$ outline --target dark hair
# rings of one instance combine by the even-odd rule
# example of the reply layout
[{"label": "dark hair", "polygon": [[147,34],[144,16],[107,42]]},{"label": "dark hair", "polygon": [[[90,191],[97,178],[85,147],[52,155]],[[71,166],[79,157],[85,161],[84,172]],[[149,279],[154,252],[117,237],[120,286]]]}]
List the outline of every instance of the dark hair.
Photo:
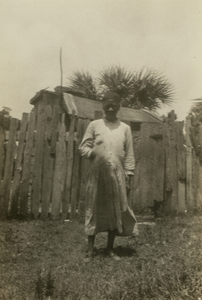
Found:
[{"label": "dark hair", "polygon": [[121,98],[118,94],[114,92],[109,91],[107,92],[106,92],[103,98],[103,101],[106,101],[110,99],[111,100],[113,100],[119,103],[120,105],[121,99]]}]

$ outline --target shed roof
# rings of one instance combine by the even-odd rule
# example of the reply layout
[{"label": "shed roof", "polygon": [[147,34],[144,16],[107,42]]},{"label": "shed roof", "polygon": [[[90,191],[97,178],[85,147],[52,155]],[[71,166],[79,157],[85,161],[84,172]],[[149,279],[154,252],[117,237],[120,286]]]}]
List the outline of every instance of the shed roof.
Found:
[{"label": "shed roof", "polygon": [[[95,112],[98,111],[98,112],[103,111],[102,106],[102,102],[76,96],[66,92],[64,92],[63,103],[63,107],[67,114],[72,114],[73,108],[75,111],[77,116],[81,118],[87,118],[92,120],[95,119]],[[149,111],[145,110],[139,110],[122,107],[119,112],[118,116],[122,121],[131,122],[138,122],[157,123],[162,122],[162,119]],[[30,104],[35,105],[38,101],[42,99],[43,92],[49,94],[52,100],[56,99],[61,95],[57,92],[54,92],[46,90],[42,90],[37,92],[35,96],[30,100]]]},{"label": "shed roof", "polygon": [[[72,114],[72,110],[74,109],[77,116],[81,118],[85,118],[94,119],[95,117],[95,111],[103,111],[102,106],[102,102],[79,97],[70,95],[71,94],[64,93],[63,102],[64,100],[64,108],[68,114]],[[158,123],[162,121],[158,116],[156,116],[152,113],[148,112],[145,110],[138,110],[122,107],[119,112],[118,116],[121,120],[129,122],[143,122]],[[74,108],[76,105],[76,109]]]}]

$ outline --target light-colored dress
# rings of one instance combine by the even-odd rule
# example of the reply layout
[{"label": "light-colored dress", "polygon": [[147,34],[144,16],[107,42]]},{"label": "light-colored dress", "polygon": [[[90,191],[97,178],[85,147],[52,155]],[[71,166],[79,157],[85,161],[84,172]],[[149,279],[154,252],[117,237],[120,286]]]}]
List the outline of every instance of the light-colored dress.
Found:
[{"label": "light-colored dress", "polygon": [[79,148],[81,155],[90,159],[90,169],[88,170],[87,179],[85,201],[86,206],[85,225],[85,233],[88,235],[94,235],[100,232],[111,230],[116,230],[116,235],[138,235],[137,222],[133,212],[128,204],[126,192],[126,175],[133,175],[133,171],[135,166],[131,131],[129,126],[117,119],[116,121],[110,122],[105,119],[93,121],[89,124]]}]

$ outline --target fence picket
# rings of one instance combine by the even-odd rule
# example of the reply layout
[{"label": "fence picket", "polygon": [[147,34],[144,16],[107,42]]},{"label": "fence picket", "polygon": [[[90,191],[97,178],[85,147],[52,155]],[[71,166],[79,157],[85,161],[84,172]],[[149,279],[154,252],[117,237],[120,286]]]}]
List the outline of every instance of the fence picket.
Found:
[{"label": "fence picket", "polygon": [[39,213],[39,208],[41,200],[42,192],[42,171],[44,152],[44,142],[45,122],[45,106],[41,103],[38,108],[37,120],[36,129],[37,133],[36,138],[35,144],[36,142],[35,151],[35,157],[33,169],[32,192],[33,190],[32,197],[31,208],[31,212],[34,218],[37,218]]},{"label": "fence picket", "polygon": [[20,188],[20,183],[22,172],[22,162],[24,149],[26,134],[27,125],[28,121],[28,113],[23,113],[20,129],[18,143],[17,151],[17,155],[15,164],[15,168],[14,175],[12,191],[11,200],[11,205],[10,212],[13,217],[16,217],[18,213],[19,202]]},{"label": "fence picket", "polygon": [[132,131],[133,142],[133,146],[135,159],[135,167],[133,179],[131,183],[130,200],[130,201],[135,212],[141,210],[141,198],[140,189],[141,191],[140,182],[140,168],[141,156],[141,152],[140,148],[141,140],[140,130],[134,130],[136,131]]},{"label": "fence picket", "polygon": [[12,118],[10,124],[9,141],[8,139],[6,154],[5,164],[4,175],[2,190],[2,194],[0,206],[0,215],[4,217],[4,216],[8,216],[9,210],[10,198],[11,184],[13,172],[14,162],[14,157],[16,145],[16,137],[18,124],[18,120],[14,118]]},{"label": "fence picket", "polygon": [[45,119],[46,117],[45,126],[45,139],[44,144],[45,142],[44,149],[44,153],[43,166],[42,171],[43,169],[42,184],[42,196],[41,213],[41,217],[42,219],[46,219],[48,217],[51,199],[52,190],[53,178],[53,170],[54,158],[55,157],[51,156],[50,150],[51,137],[52,113],[52,109],[50,105],[46,107],[45,112]]},{"label": "fence picket", "polygon": [[51,154],[55,154],[56,150],[57,139],[58,131],[58,127],[60,115],[60,109],[59,105],[54,105],[53,111],[53,115],[51,129],[51,147],[50,152]]},{"label": "fence picket", "polygon": [[198,181],[198,191],[196,201],[196,207],[199,211],[202,207],[202,183],[201,185],[202,181],[202,125],[200,125],[199,130],[199,143],[200,147],[199,156],[199,164]]},{"label": "fence picket", "polygon": [[186,186],[187,204],[187,210],[190,211],[192,210],[194,202],[193,196],[192,181],[192,144],[190,134],[191,121],[190,117],[187,117],[186,120],[186,175]]},{"label": "fence picket", "polygon": [[65,134],[66,130],[65,125],[65,114],[62,114],[62,119],[60,123],[59,130],[59,137],[56,146],[56,152],[55,167],[53,181],[53,191],[52,195],[51,214],[53,219],[59,219],[60,215],[60,211],[62,206],[62,200],[64,189],[65,172],[66,164],[66,149]]},{"label": "fence picket", "polygon": [[4,168],[4,164],[5,150],[4,148],[5,144],[4,146],[5,140],[5,131],[0,123],[0,198],[1,200],[2,190],[2,181],[3,177],[2,179]]},{"label": "fence picket", "polygon": [[70,115],[71,120],[70,124],[68,142],[66,156],[66,176],[64,193],[63,200],[63,219],[66,219],[68,215],[69,207],[70,203],[71,191],[72,175],[73,169],[74,149],[74,136],[75,118],[75,114],[74,110],[71,116]]},{"label": "fence picket", "polygon": [[26,142],[23,160],[22,180],[20,198],[20,214],[24,216],[26,216],[28,212],[28,195],[30,182],[31,176],[31,162],[33,147],[34,140],[35,120],[35,111],[31,112],[29,116],[28,129],[27,133]]},{"label": "fence picket", "polygon": [[185,212],[186,208],[186,161],[186,154],[184,144],[184,136],[183,132],[184,122],[176,122],[176,132],[177,138],[176,136],[177,146],[177,161],[178,181],[178,211],[181,213]]}]

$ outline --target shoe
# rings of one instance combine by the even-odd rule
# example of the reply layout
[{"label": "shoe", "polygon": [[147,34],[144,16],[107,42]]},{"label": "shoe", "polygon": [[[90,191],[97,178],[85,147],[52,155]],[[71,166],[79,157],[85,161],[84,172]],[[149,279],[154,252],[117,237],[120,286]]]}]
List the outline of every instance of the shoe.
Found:
[{"label": "shoe", "polygon": [[113,259],[115,261],[119,261],[122,259],[111,250],[108,250],[107,253],[107,255]]}]

